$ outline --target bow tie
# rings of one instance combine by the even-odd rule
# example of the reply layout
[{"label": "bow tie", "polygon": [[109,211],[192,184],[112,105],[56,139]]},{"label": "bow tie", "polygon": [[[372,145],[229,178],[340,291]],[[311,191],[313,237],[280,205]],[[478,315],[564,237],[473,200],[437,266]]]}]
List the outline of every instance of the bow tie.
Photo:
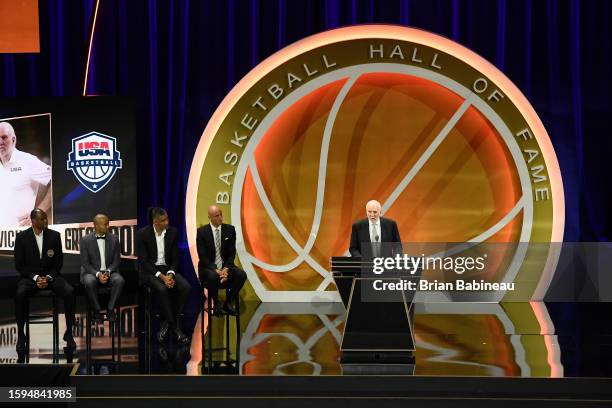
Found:
[{"label": "bow tie", "polygon": [[105,236],[96,236],[96,239],[105,239]]}]

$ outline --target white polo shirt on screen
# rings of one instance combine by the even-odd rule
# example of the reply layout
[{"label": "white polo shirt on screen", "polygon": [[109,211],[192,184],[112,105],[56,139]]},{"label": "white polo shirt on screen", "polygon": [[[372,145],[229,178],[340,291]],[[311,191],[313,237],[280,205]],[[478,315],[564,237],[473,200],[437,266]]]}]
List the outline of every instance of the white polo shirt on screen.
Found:
[{"label": "white polo shirt on screen", "polygon": [[34,207],[39,187],[48,185],[51,180],[51,166],[43,162],[33,155],[19,150],[15,148],[9,161],[0,165],[0,227],[13,227],[18,225],[18,220],[22,217],[29,214]]}]

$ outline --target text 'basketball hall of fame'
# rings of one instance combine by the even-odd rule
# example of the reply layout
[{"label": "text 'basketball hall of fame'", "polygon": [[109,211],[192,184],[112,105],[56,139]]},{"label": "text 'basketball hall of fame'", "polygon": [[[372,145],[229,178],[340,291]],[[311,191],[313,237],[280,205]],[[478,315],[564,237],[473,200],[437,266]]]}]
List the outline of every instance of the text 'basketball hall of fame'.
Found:
[{"label": "text 'basketball hall of fame'", "polygon": [[106,186],[114,176],[117,170],[122,168],[122,163],[115,138],[98,132],[91,132],[84,135],[77,137],[72,140],[72,150],[69,154],[67,162],[67,170],[71,170],[80,183],[93,193],[96,193]]}]

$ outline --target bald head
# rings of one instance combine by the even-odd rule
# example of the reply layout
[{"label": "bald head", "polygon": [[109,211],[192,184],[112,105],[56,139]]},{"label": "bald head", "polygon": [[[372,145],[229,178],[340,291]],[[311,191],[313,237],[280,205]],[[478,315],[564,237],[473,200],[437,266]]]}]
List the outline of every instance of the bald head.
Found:
[{"label": "bald head", "polygon": [[16,141],[16,137],[14,129],[10,123],[6,122],[0,122],[0,158],[3,162],[9,160],[12,154],[15,147]]},{"label": "bald head", "polygon": [[103,214],[98,214],[93,218],[93,222],[96,223],[107,221],[109,221],[109,217],[107,215]]},{"label": "bald head", "polygon": [[366,213],[367,217],[370,221],[374,223],[377,222],[380,216],[381,209],[381,205],[378,201],[374,200],[371,200],[367,202],[366,207]]},{"label": "bald head", "polygon": [[215,227],[217,227],[223,223],[223,220],[222,211],[219,206],[214,205],[212,205],[208,207],[208,217],[210,221],[211,224]]},{"label": "bald head", "polygon": [[95,230],[97,235],[103,235],[107,233],[109,225],[109,217],[104,214],[98,214],[94,217],[93,221]]}]

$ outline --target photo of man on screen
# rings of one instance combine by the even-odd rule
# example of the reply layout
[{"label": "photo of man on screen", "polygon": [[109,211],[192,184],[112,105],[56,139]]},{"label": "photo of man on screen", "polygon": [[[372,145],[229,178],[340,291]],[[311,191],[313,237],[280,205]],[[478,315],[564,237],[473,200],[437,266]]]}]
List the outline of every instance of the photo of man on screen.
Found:
[{"label": "photo of man on screen", "polygon": [[1,121],[0,126],[0,194],[3,198],[0,202],[0,227],[13,227],[30,225],[29,213],[34,208],[40,208],[44,211],[50,213],[52,203],[51,192],[51,165],[46,163],[33,154],[17,149],[17,135],[13,125],[7,121]]}]

